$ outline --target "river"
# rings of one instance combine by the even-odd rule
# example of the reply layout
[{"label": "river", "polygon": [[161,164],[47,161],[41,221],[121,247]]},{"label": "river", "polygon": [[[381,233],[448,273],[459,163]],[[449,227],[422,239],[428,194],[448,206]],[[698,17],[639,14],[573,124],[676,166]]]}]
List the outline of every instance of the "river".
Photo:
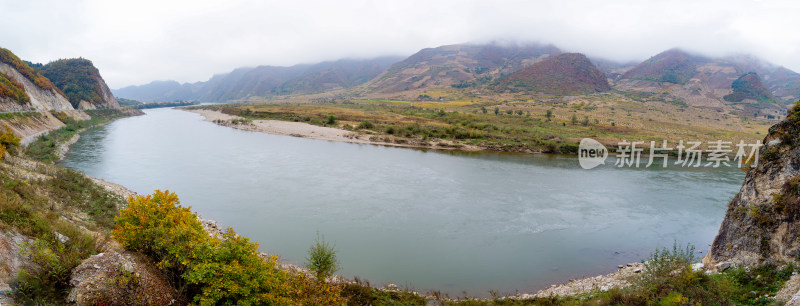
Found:
[{"label": "river", "polygon": [[727,204],[740,187],[745,173],[735,168],[615,168],[607,165],[583,171],[574,156],[425,150],[333,142],[236,130],[203,121],[200,115],[174,109],[145,109],[146,116],[130,117],[85,132],[60,164],[121,185],[144,195],[160,188],[176,192],[185,206],[258,242],[262,251],[279,255],[292,263],[301,264],[318,231],[336,245],[344,276],[359,276],[379,285],[389,282],[423,291],[433,289],[458,295],[465,291],[470,295],[485,296],[490,289],[503,293],[530,292],[567,279],[612,272],[618,264],[640,261],[656,248],[673,245],[673,241],[693,244],[700,250],[706,251],[721,224]]}]

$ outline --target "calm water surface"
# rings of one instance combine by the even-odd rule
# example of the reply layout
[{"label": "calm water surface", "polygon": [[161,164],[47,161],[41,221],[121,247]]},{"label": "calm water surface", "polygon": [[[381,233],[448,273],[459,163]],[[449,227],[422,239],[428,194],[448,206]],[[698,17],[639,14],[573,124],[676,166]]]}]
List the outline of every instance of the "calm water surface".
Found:
[{"label": "calm water surface", "polygon": [[145,110],[148,115],[118,120],[106,126],[85,132],[61,164],[125,186],[143,195],[157,189],[168,189],[179,194],[182,204],[260,243],[261,250],[300,264],[317,231],[335,243],[345,276],[359,276],[377,284],[389,282],[422,290],[435,289],[457,295],[464,291],[484,297],[490,288],[505,293],[533,291],[572,278],[613,271],[617,265],[641,260],[657,247],[671,246],[674,241],[693,244],[705,252],[719,227],[727,204],[741,185],[743,174],[739,169],[618,169],[608,166],[583,171],[574,156],[444,152],[341,143],[241,131],[204,122],[200,115],[172,109]]}]

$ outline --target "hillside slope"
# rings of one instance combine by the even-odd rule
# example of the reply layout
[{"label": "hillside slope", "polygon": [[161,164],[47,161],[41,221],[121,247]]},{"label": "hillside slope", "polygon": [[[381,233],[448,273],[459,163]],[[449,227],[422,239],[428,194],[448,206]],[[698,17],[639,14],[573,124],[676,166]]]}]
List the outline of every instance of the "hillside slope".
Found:
[{"label": "hillside slope", "polygon": [[754,100],[760,102],[772,103],[776,104],[778,103],[777,99],[766,87],[757,73],[753,72],[749,72],[736,79],[731,85],[733,92],[730,94],[723,97],[724,101],[735,102],[741,102],[746,99]]},{"label": "hillside slope", "polygon": [[463,88],[486,84],[495,79],[514,72],[526,66],[542,60],[550,56],[561,53],[559,49],[551,45],[530,44],[524,45],[512,45],[488,44],[484,45],[458,44],[423,49],[408,58],[389,67],[386,72],[368,84],[367,89],[373,92],[391,93],[415,89],[439,86]]},{"label": "hillside slope", "polygon": [[678,49],[672,49],[654,56],[629,70],[621,77],[626,79],[641,80],[660,82],[666,82],[676,84],[685,84],[694,76],[697,64],[699,59],[692,56]]},{"label": "hillside slope", "polygon": [[103,79],[98,70],[91,61],[81,58],[74,59],[61,59],[36,68],[39,72],[53,82],[66,96],[74,108],[79,109],[114,108],[119,108],[120,106]]},{"label": "hillside slope", "polygon": [[[3,94],[0,94],[0,112],[19,111],[73,110],[74,109],[67,99],[55,85],[48,79],[37,72],[14,54],[8,49],[0,48],[0,82]],[[26,98],[20,93],[23,92],[28,97]]]},{"label": "hillside slope", "polygon": [[549,58],[522,69],[500,80],[498,87],[502,89],[509,89],[513,91],[520,90],[557,95],[582,95],[608,91],[611,89],[605,74],[596,67],[585,55],[577,53],[564,53]]},{"label": "hillside slope", "polygon": [[[747,116],[763,116],[782,117],[786,108],[771,91],[766,78],[773,79],[772,87],[776,89],[791,85],[792,78],[790,73],[784,73],[783,81],[777,82],[781,77],[773,73],[780,70],[751,56],[716,58],[692,55],[678,49],[671,49],[652,57],[629,70],[614,82],[614,89],[625,92],[668,95],[677,99],[677,103],[695,107],[718,109],[729,109]],[[749,81],[747,86],[765,87],[769,93],[761,92],[760,96],[768,97],[765,99],[776,103],[758,103],[758,99],[737,98],[742,94],[731,95],[735,92],[733,84],[740,77],[754,70],[760,76],[765,78],[762,86]],[[764,71],[764,75],[759,71]]]}]

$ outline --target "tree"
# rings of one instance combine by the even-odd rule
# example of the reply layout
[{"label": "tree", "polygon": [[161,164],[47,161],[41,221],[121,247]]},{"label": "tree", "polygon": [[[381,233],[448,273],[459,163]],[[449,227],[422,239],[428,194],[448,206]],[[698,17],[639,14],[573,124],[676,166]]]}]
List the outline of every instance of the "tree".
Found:
[{"label": "tree", "polygon": [[499,115],[499,107],[495,107],[494,111],[495,115]]},{"label": "tree", "polygon": [[336,254],[335,247],[324,240],[324,237],[317,233],[314,244],[308,249],[308,256],[306,259],[306,266],[312,273],[319,282],[323,282],[340,269],[339,263]]},{"label": "tree", "polygon": [[548,121],[550,121],[553,115],[552,110],[548,109],[546,112],[545,117],[546,117]]}]

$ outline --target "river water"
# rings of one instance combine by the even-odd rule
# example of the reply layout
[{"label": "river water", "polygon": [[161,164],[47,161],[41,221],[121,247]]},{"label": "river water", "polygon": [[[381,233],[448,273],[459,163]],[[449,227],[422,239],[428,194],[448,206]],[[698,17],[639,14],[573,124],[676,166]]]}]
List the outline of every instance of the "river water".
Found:
[{"label": "river water", "polygon": [[619,265],[644,259],[653,249],[672,245],[674,241],[694,244],[699,250],[707,250],[723,218],[727,203],[740,188],[744,173],[736,168],[715,169],[659,168],[634,169],[605,166],[583,171],[574,156],[437,151],[342,143],[242,131],[205,122],[198,114],[172,109],[150,109],[147,115],[122,119],[101,127],[84,132],[61,165],[125,186],[143,195],[163,188],[177,193],[185,206],[258,242],[262,251],[279,255],[292,263],[301,264],[318,231],[335,244],[342,268],[339,274],[369,279],[373,284],[393,283],[423,291],[432,289],[459,295],[465,291],[470,295],[485,296],[490,289],[503,293],[530,292],[573,278],[611,272]]}]

